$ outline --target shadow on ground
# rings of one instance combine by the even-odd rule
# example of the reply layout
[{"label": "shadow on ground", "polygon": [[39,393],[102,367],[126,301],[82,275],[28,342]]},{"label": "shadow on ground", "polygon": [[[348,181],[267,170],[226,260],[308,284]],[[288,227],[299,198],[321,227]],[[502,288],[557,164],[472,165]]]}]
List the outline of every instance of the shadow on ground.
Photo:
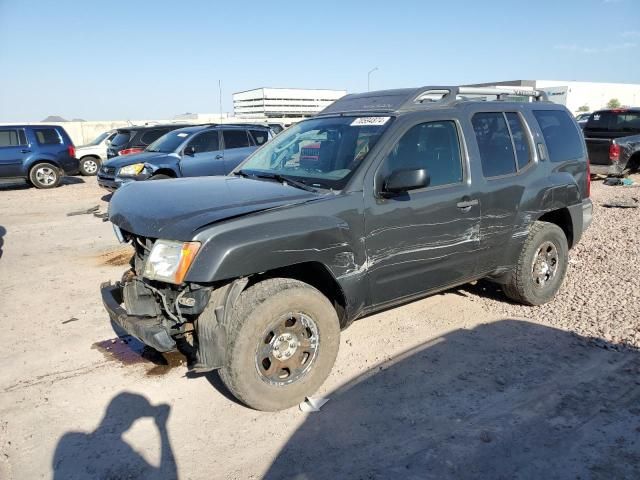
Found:
[{"label": "shadow on ground", "polygon": [[561,478],[602,479],[640,478],[640,355],[636,352],[613,352],[591,346],[589,340],[566,332],[522,321],[506,320],[480,326],[472,330],[458,330],[399,356],[329,394],[330,400],[319,413],[310,414],[279,454],[266,475],[268,479],[467,479]]},{"label": "shadow on ground", "polygon": [[6,234],[6,228],[5,228],[2,226],[0,226],[0,257],[1,259],[3,254],[3,250],[2,248],[4,244],[4,237]]},{"label": "shadow on ground", "polygon": [[[89,433],[79,432],[67,432],[59,441],[53,458],[53,480],[66,480],[96,478],[113,479],[140,479],[144,478],[177,479],[176,465],[166,425],[170,409],[169,405],[164,404],[152,406],[146,398],[141,395],[125,392],[114,397],[106,409],[105,416],[95,431]],[[159,467],[152,466],[123,439],[123,435],[133,424],[138,419],[146,417],[153,418],[159,433],[161,453]]]}]

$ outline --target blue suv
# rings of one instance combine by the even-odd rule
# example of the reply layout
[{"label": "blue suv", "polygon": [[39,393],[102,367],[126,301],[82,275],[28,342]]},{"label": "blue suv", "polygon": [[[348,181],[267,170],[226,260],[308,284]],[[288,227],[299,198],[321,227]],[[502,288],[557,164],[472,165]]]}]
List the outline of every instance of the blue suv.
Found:
[{"label": "blue suv", "polygon": [[104,162],[97,175],[98,184],[107,190],[114,191],[125,183],[147,179],[154,180],[183,177],[225,175],[229,173],[255,150],[274,136],[269,127],[260,125],[244,125],[234,124],[214,125],[208,124],[183,128],[171,131],[152,143],[141,153],[115,157]]},{"label": "blue suv", "polygon": [[62,127],[54,125],[8,125],[0,127],[0,178],[25,179],[35,187],[44,189],[58,186],[63,176],[77,174],[79,170],[79,163],[75,156],[75,148],[68,134]]}]

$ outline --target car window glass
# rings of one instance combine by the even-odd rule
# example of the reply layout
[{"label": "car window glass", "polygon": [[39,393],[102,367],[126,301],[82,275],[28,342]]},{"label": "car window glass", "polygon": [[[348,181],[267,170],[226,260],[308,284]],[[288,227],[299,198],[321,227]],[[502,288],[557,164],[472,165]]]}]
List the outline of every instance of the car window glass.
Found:
[{"label": "car window glass", "polygon": [[40,145],[44,145],[61,144],[62,140],[60,136],[56,130],[52,128],[47,129],[36,129],[34,130],[37,140]]},{"label": "car window glass", "polygon": [[118,132],[115,136],[111,142],[111,145],[115,147],[118,146],[124,145],[129,142],[130,138],[130,133],[129,131],[126,131],[122,132]]},{"label": "car window glass", "polygon": [[195,153],[201,153],[206,152],[215,151],[219,150],[218,131],[214,130],[201,133],[192,139],[188,146],[195,148]]},{"label": "car window glass", "polygon": [[262,145],[268,141],[268,135],[267,131],[263,130],[250,130],[251,136],[253,137],[254,141],[257,146],[261,146]]},{"label": "car window glass", "polygon": [[552,162],[560,162],[569,160],[578,159],[584,156],[584,152],[582,136],[574,122],[569,116],[567,112],[559,110],[534,110],[533,112],[543,134],[545,141],[549,157]]},{"label": "car window glass", "polygon": [[484,177],[493,177],[515,173],[516,169],[515,157],[508,127],[502,112],[485,112],[474,114],[472,122],[480,154],[483,173]]},{"label": "car window glass", "polygon": [[616,116],[616,125],[615,130],[630,131],[640,130],[640,113],[634,112],[627,112],[623,113],[618,113]]},{"label": "car window glass", "polygon": [[522,120],[518,114],[514,112],[507,112],[506,115],[511,132],[516,153],[518,169],[521,169],[527,165],[531,158],[530,149],[530,145],[526,135]]},{"label": "car window glass", "polygon": [[387,157],[383,170],[385,177],[396,170],[409,169],[426,169],[430,177],[430,187],[462,182],[463,177],[459,142],[456,125],[453,121],[439,121],[419,124],[413,127],[404,134]]},{"label": "car window glass", "polygon": [[241,148],[249,146],[249,140],[247,136],[247,132],[244,130],[224,130],[223,133],[225,149]]},{"label": "car window glass", "polygon": [[609,128],[609,123],[611,119],[612,115],[608,112],[595,112],[589,119],[586,126],[587,129],[596,129],[605,130]]},{"label": "car window glass", "polygon": [[2,129],[0,132],[0,147],[5,147],[18,146],[22,144],[21,139],[18,133],[18,129]]},{"label": "car window glass", "polygon": [[154,129],[144,132],[140,140],[143,145],[148,145],[152,143],[159,138],[170,131],[166,129]]}]

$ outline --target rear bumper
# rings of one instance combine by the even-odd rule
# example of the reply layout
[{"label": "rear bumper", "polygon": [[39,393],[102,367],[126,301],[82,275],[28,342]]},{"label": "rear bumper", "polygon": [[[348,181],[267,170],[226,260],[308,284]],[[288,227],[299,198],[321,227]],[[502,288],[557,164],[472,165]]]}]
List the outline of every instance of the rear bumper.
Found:
[{"label": "rear bumper", "polygon": [[585,231],[588,229],[591,224],[592,220],[592,216],[593,208],[592,201],[589,199],[583,199],[582,204],[582,230]]},{"label": "rear bumper", "polygon": [[79,160],[76,158],[69,158],[60,162],[61,169],[62,169],[65,175],[75,175],[79,173]]},{"label": "rear bumper", "polygon": [[176,349],[176,344],[165,327],[161,324],[161,320],[156,317],[145,317],[133,315],[129,315],[122,306],[123,300],[123,286],[119,282],[114,285],[110,282],[104,282],[101,286],[102,301],[112,321],[125,331],[145,344],[161,352],[166,352]]}]

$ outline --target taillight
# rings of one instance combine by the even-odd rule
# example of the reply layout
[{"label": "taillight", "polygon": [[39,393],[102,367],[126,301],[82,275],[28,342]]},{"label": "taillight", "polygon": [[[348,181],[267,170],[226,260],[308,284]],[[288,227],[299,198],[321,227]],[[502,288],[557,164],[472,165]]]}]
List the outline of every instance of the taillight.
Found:
[{"label": "taillight", "polygon": [[68,146],[68,153],[70,157],[75,157],[76,153],[76,150],[74,146],[73,145],[69,145],[71,146]]},{"label": "taillight", "polygon": [[613,143],[612,143],[609,148],[609,157],[610,161],[614,162],[618,162],[620,158],[621,149],[619,144]]},{"label": "taillight", "polygon": [[138,153],[142,152],[144,150],[141,148],[131,148],[127,149],[124,149],[118,152],[118,155],[122,156],[131,154]]}]

